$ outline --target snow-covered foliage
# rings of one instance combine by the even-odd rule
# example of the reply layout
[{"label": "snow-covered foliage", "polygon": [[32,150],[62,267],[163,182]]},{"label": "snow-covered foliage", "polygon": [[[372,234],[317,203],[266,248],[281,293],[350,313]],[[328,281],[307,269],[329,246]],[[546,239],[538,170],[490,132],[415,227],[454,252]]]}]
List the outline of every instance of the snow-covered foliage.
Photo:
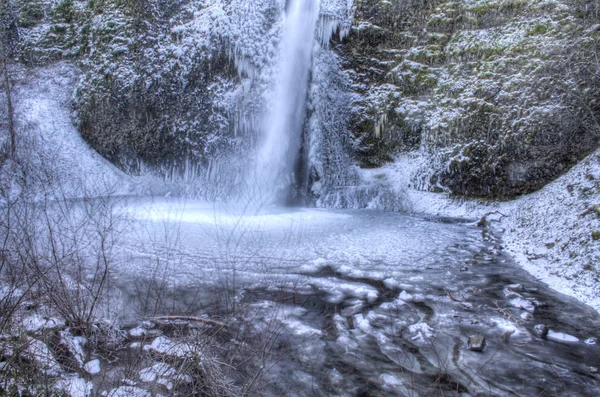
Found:
[{"label": "snow-covered foliage", "polygon": [[347,43],[354,53],[346,56],[346,49],[339,49],[346,61],[356,95],[351,122],[360,161],[366,167],[380,166],[396,153],[414,151],[427,158],[422,168],[415,171],[412,177],[413,185],[420,189],[478,196],[509,196],[532,191],[560,175],[597,146],[599,81],[596,60],[600,41],[593,6],[567,0],[555,1],[474,0],[467,2],[434,2],[430,8],[422,2],[368,1],[358,8],[357,19]]}]

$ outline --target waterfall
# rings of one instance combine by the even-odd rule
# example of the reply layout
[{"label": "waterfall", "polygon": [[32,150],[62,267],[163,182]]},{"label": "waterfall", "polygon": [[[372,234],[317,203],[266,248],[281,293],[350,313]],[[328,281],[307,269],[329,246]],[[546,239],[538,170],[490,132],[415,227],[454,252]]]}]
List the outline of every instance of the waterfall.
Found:
[{"label": "waterfall", "polygon": [[299,159],[303,127],[306,114],[306,106],[316,28],[319,15],[320,0],[288,0],[285,17],[283,38],[280,44],[280,58],[273,93],[268,110],[264,118],[262,141],[258,149],[254,174],[250,181],[252,194],[262,203],[286,200],[294,183],[294,168]]}]

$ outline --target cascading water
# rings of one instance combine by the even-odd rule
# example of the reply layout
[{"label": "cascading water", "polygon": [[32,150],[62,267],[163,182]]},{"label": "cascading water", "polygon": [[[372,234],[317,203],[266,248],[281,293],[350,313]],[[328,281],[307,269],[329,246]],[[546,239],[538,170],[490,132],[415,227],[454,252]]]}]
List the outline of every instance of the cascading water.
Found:
[{"label": "cascading water", "polygon": [[316,28],[319,15],[320,0],[288,0],[283,37],[280,46],[281,50],[273,96],[263,126],[263,140],[258,150],[254,177],[251,181],[253,195],[262,203],[280,201],[288,196],[290,189],[294,183],[294,168],[297,161],[300,149],[303,126],[306,113],[306,105]]}]

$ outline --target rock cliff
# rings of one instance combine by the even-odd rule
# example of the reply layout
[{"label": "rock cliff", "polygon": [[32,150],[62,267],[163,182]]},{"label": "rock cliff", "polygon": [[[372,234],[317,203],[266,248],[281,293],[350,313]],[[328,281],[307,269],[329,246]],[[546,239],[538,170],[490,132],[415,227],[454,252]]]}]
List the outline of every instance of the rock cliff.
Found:
[{"label": "rock cliff", "polygon": [[[410,173],[411,186],[421,190],[444,191],[455,195],[505,199],[532,192],[560,176],[595,149],[600,143],[600,74],[598,60],[600,33],[598,2],[581,0],[481,0],[459,1],[421,0],[323,0],[320,26],[321,48],[316,54],[307,125],[310,152],[320,157],[309,162],[314,201],[324,194],[322,186],[339,189],[333,181],[340,176],[340,168],[378,168],[406,153],[422,158],[421,166]],[[258,121],[266,105],[265,94],[271,81],[285,1],[263,0],[249,3],[238,0],[89,0],[15,0],[13,11],[17,14],[19,60],[30,66],[68,59],[78,64],[83,72],[73,99],[79,131],[97,151],[129,173],[157,172],[166,179],[200,180],[200,196],[222,196],[222,188],[206,189],[207,182],[242,169],[259,131]],[[361,184],[355,174],[349,171],[338,185]],[[340,26],[348,37],[328,39]],[[333,108],[336,114],[335,123],[323,120]]]}]

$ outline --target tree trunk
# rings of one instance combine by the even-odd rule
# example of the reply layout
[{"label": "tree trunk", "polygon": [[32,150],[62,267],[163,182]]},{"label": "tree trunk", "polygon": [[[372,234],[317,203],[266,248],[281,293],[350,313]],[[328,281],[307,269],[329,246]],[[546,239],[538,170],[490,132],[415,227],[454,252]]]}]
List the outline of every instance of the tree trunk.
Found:
[{"label": "tree trunk", "polygon": [[9,152],[11,156],[14,156],[16,149],[16,138],[14,122],[14,112],[12,103],[10,83],[9,81],[7,65],[7,56],[4,45],[0,39],[0,56],[1,58],[4,88],[7,104],[8,129],[9,133],[10,145]]}]

